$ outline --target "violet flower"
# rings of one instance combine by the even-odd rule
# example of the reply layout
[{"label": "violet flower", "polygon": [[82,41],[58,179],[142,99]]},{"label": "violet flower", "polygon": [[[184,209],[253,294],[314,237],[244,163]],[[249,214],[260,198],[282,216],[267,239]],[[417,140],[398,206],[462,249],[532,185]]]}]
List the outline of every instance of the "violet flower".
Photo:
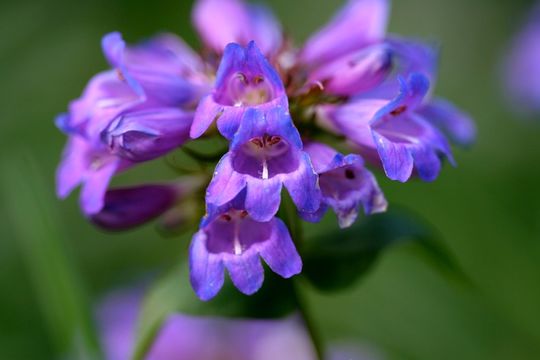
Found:
[{"label": "violet flower", "polygon": [[302,267],[302,263],[294,244],[284,223],[279,219],[274,217],[262,222],[256,221],[245,209],[244,205],[246,197],[244,191],[231,201],[222,206],[217,207],[209,205],[207,209],[208,213],[201,223],[201,228],[193,237],[190,249],[190,277],[193,288],[199,297],[203,300],[208,300],[214,297],[222,287],[224,280],[224,271],[227,269],[234,284],[241,292],[249,295],[255,293],[262,285],[264,277],[264,270],[260,261],[260,256],[272,270],[283,277],[288,278],[299,273]]},{"label": "violet flower", "polygon": [[310,156],[316,171],[319,176],[319,182],[322,194],[322,201],[319,210],[313,213],[300,213],[303,218],[312,222],[319,222],[330,206],[337,215],[340,227],[344,228],[350,226],[356,219],[359,207],[363,207],[365,215],[383,212],[387,209],[387,202],[373,175],[364,166],[364,162],[360,156],[353,154],[344,156],[328,146],[320,143],[308,143],[305,149]]},{"label": "violet flower", "polygon": [[[176,313],[168,316],[158,332],[145,357],[148,360],[166,360],[170,359],[187,360],[301,360],[316,360],[315,350],[304,323],[296,313],[280,319],[236,319],[213,317],[199,317]],[[135,345],[137,329],[137,320],[141,308],[142,298],[141,291],[131,289],[125,290],[119,289],[108,295],[98,306],[97,315],[100,339],[107,360],[127,360],[131,358]]]},{"label": "violet flower", "polygon": [[540,10],[540,4],[537,3],[530,11],[522,28],[514,38],[508,53],[505,64],[504,75],[506,90],[515,110],[530,116],[534,116],[540,114]]},{"label": "violet flower", "polygon": [[235,198],[242,190],[246,189],[245,209],[256,221],[269,221],[277,212],[280,204],[282,185],[286,187],[299,210],[305,212],[314,212],[319,208],[320,200],[320,193],[317,177],[308,155],[302,149],[302,144],[299,134],[286,110],[279,106],[266,113],[256,109],[248,109],[242,119],[241,124],[230,146],[230,150],[220,161],[216,168],[213,179],[208,187],[206,198],[207,204],[220,207]]},{"label": "violet flower", "polygon": [[223,136],[231,140],[239,126],[245,110],[251,108],[257,108],[264,112],[277,108],[288,109],[288,101],[283,84],[278,74],[268,62],[258,48],[253,40],[244,48],[238,44],[232,43],[227,46],[217,72],[215,85],[213,91],[202,99],[197,109],[191,130],[191,137],[196,138],[200,136],[206,131],[213,121],[217,120],[218,129]]}]

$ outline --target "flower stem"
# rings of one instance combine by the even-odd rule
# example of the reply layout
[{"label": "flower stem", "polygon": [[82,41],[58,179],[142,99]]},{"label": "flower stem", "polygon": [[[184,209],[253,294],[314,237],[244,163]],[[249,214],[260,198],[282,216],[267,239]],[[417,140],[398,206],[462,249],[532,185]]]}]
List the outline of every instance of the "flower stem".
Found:
[{"label": "flower stem", "polygon": [[306,301],[299,288],[299,284],[297,280],[294,283],[294,288],[298,309],[308,332],[314,347],[316,354],[316,358],[319,360],[323,360],[324,356],[324,351],[320,335],[316,328],[311,316],[310,315]]}]

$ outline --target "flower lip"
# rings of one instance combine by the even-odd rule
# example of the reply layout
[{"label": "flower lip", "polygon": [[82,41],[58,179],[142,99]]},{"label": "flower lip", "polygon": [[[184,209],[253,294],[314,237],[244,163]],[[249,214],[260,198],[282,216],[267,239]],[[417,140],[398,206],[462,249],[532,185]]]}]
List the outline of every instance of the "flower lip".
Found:
[{"label": "flower lip", "polygon": [[264,135],[251,138],[233,153],[232,162],[233,167],[237,172],[255,177],[263,180],[271,178],[278,174],[289,173],[297,169],[299,160],[294,151],[292,151],[290,144],[280,136],[264,134]]}]

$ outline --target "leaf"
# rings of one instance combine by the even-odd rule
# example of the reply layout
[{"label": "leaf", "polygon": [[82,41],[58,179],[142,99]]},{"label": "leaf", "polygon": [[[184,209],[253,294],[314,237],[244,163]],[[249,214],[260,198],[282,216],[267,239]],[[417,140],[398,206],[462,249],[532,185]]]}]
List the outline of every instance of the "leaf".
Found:
[{"label": "leaf", "polygon": [[134,355],[134,359],[143,359],[150,348],[158,332],[168,315],[178,312],[189,315],[244,318],[277,318],[282,317],[297,309],[298,305],[298,300],[292,281],[280,278],[266,268],[265,275],[266,279],[262,288],[255,294],[251,296],[243,295],[234,287],[230,281],[226,281],[220,293],[212,300],[204,302],[197,298],[190,285],[187,264],[181,263],[157,282],[147,295],[143,303]]},{"label": "leaf", "polygon": [[447,274],[452,274],[465,280],[465,278],[445,248],[435,238],[434,231],[428,226],[410,214],[403,211],[392,211],[382,214],[369,216],[358,222],[348,229],[338,229],[328,232],[323,235],[306,241],[302,251],[304,263],[303,275],[317,288],[324,291],[333,291],[343,289],[351,286],[363,276],[367,274],[376,262],[382,252],[392,246],[408,242],[415,244],[421,250],[423,255]]},{"label": "leaf", "polygon": [[44,317],[58,354],[69,354],[72,359],[96,359],[101,358],[97,337],[91,319],[91,311],[76,268],[69,260],[66,240],[55,204],[56,200],[49,195],[53,190],[45,182],[35,160],[30,156],[22,156],[16,155],[2,162],[2,198],[10,210],[9,217],[25,264],[36,292],[36,298]]}]

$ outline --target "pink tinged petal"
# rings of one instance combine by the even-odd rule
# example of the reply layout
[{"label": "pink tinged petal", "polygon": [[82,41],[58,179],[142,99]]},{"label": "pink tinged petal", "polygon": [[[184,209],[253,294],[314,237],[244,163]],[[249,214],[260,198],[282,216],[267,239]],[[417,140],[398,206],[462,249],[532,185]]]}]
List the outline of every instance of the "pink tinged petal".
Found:
[{"label": "pink tinged petal", "polygon": [[276,273],[285,278],[289,278],[300,273],[302,269],[302,261],[296,249],[293,241],[285,224],[279,218],[274,218],[272,221],[272,233],[271,238],[264,243],[260,250],[260,255],[272,270]]},{"label": "pink tinged petal", "polygon": [[260,222],[266,222],[272,219],[279,209],[281,198],[282,181],[278,175],[269,179],[260,179],[252,177],[247,177],[247,190],[245,204],[246,210],[253,219]]},{"label": "pink tinged petal", "polygon": [[228,254],[224,256],[224,263],[229,273],[231,279],[236,288],[237,288],[243,293],[247,295],[252,295],[260,289],[264,280],[264,270],[257,252],[248,250],[247,252],[240,255],[232,254]]},{"label": "pink tinged petal", "polygon": [[341,9],[328,24],[308,40],[305,45],[301,55],[302,62],[311,65],[315,65],[336,59],[341,56],[357,50],[367,45],[384,39],[389,11],[389,2],[386,0],[349,0],[346,6]]},{"label": "pink tinged petal", "polygon": [[225,48],[229,43],[234,42],[245,46],[250,41],[254,40],[260,45],[263,53],[268,54],[274,53],[278,50],[281,43],[281,28],[271,12],[265,7],[258,5],[251,5],[239,0],[199,0],[195,5],[193,12],[193,20],[195,27],[206,44],[217,53],[222,53]]},{"label": "pink tinged petal", "polygon": [[59,198],[65,198],[84,180],[88,165],[88,161],[86,156],[88,149],[88,145],[85,140],[77,136],[73,136],[69,138],[62,155],[62,159],[56,173],[56,191]]},{"label": "pink tinged petal", "polygon": [[309,81],[314,83],[319,82],[323,84],[325,92],[332,94],[347,96],[366,91],[373,88],[385,79],[392,69],[392,54],[388,46],[384,44],[376,44],[367,47],[319,67],[309,75]]},{"label": "pink tinged petal", "polygon": [[86,215],[92,215],[101,211],[104,206],[105,194],[110,181],[119,168],[121,160],[119,158],[109,157],[98,158],[94,159],[87,172],[82,187],[80,197],[80,204],[83,211]]},{"label": "pink tinged petal", "polygon": [[190,280],[193,288],[200,299],[204,301],[208,301],[218,293],[222,287],[224,282],[224,266],[222,258],[217,254],[209,252],[207,248],[207,235],[204,230],[200,230],[193,237],[190,249],[190,256],[189,260],[190,266]]},{"label": "pink tinged petal", "polygon": [[467,147],[472,145],[476,138],[476,127],[470,115],[462,111],[446,100],[439,98],[435,98],[419,110],[419,114],[427,121],[436,127],[447,136],[454,143],[463,147]]},{"label": "pink tinged petal", "polygon": [[301,152],[301,160],[300,158],[298,169],[295,171],[282,176],[283,182],[298,210],[302,212],[314,212],[319,208],[320,204],[321,195],[318,181],[318,177],[314,170],[308,155],[304,152]]},{"label": "pink tinged petal", "polygon": [[220,206],[232,200],[245,188],[247,183],[245,177],[234,170],[231,163],[231,156],[228,152],[220,161],[217,166],[212,179],[207,189],[206,196],[206,202],[216,206]]}]

